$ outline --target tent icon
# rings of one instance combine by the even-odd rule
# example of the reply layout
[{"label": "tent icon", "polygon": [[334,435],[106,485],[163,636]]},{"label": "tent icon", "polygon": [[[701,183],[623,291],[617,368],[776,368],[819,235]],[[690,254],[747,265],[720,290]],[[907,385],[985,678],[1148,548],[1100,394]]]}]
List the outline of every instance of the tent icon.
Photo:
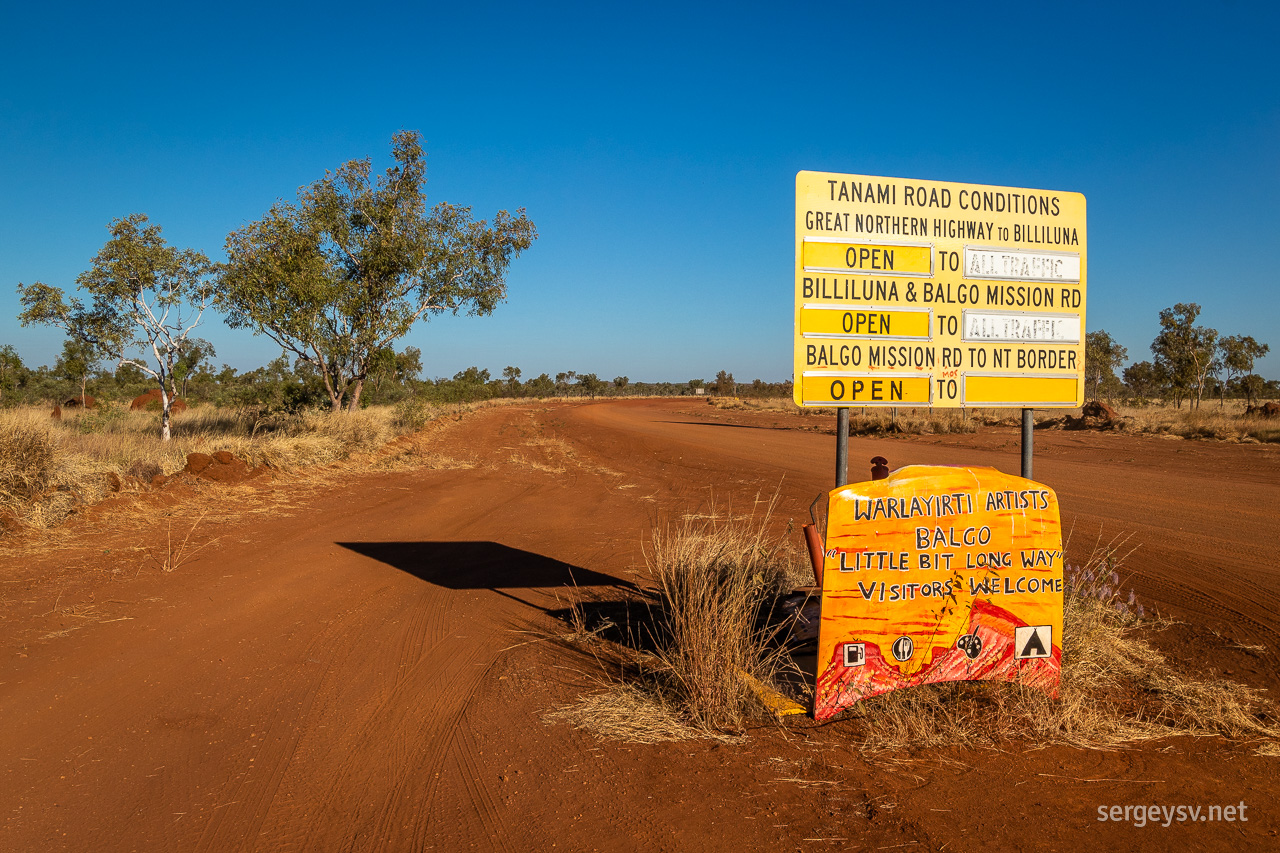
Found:
[{"label": "tent icon", "polygon": [[1023,626],[1015,627],[1014,637],[1015,659],[1033,659],[1050,658],[1052,651],[1052,626],[1044,625],[1042,626]]}]

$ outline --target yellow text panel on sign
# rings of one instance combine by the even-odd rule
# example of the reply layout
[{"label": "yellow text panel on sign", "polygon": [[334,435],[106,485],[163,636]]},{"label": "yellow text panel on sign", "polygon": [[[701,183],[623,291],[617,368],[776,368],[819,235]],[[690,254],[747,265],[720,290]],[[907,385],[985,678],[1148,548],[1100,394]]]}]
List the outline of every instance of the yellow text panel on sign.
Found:
[{"label": "yellow text panel on sign", "polygon": [[895,273],[901,275],[932,275],[932,255],[930,246],[914,246],[805,240],[803,244],[803,268],[807,270],[850,271],[869,273]]},{"label": "yellow text panel on sign", "polygon": [[1074,407],[1082,404],[1080,383],[1076,376],[988,376],[968,374],[963,377],[963,401],[966,406],[996,405],[1051,406]]},{"label": "yellow text panel on sign", "polygon": [[930,310],[850,309],[831,307],[804,306],[800,312],[800,333],[805,336],[813,335],[834,337],[853,336],[857,337],[930,338]]},{"label": "yellow text panel on sign", "polygon": [[837,406],[860,405],[928,405],[930,401],[930,378],[926,376],[907,376],[888,374],[859,374],[855,375],[817,374],[806,373],[802,378],[802,398],[807,405],[833,405]]}]

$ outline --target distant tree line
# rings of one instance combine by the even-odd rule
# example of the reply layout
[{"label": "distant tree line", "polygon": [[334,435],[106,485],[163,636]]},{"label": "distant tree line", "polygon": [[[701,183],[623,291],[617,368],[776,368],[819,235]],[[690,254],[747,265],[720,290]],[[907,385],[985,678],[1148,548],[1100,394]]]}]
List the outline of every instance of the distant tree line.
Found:
[{"label": "distant tree line", "polygon": [[[762,398],[791,397],[790,381],[735,383],[732,374],[721,370],[714,381],[654,382],[633,381],[624,375],[603,381],[596,373],[568,371],[525,378],[520,368],[508,365],[497,378],[487,369],[471,366],[448,378],[422,379],[421,350],[409,345],[400,353],[389,347],[378,349],[370,358],[359,406],[393,404],[414,396],[431,402],[472,402],[500,398],[590,398],[636,396],[685,396],[702,394]],[[177,396],[190,403],[206,403],[221,406],[255,406],[272,410],[289,411],[331,407],[330,390],[312,363],[285,353],[262,367],[242,372],[225,364],[215,368],[216,349],[209,342],[196,338],[189,341],[174,360]],[[53,366],[27,367],[12,345],[0,345],[0,406],[53,403],[87,395],[100,399],[127,402],[156,387],[155,379],[130,363],[113,368],[74,338],[68,338]]]},{"label": "distant tree line", "polygon": [[1140,406],[1156,400],[1181,407],[1184,402],[1191,408],[1199,408],[1205,397],[1217,397],[1223,407],[1227,398],[1243,399],[1249,407],[1259,398],[1280,396],[1280,381],[1264,379],[1253,371],[1256,360],[1269,353],[1269,345],[1243,335],[1221,336],[1218,330],[1197,323],[1202,307],[1195,303],[1179,303],[1160,312],[1160,331],[1150,346],[1152,359],[1135,363],[1116,373],[1128,356],[1127,349],[1116,342],[1104,329],[1086,334],[1085,370],[1086,396],[1093,399],[1122,400]]}]

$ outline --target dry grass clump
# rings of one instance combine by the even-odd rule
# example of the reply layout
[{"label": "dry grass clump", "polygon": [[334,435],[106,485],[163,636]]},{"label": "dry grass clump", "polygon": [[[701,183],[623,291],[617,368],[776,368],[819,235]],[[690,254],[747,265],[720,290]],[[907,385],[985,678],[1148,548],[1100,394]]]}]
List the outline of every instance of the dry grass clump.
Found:
[{"label": "dry grass clump", "polygon": [[[1060,690],[1057,698],[1022,683],[956,682],[900,690],[857,703],[841,717],[859,748],[868,752],[921,750],[945,746],[982,747],[1017,741],[1106,749],[1177,735],[1216,735],[1261,743],[1258,754],[1280,754],[1280,731],[1272,708],[1258,690],[1220,679],[1202,680],[1178,672],[1141,634],[1166,623],[1148,618],[1132,593],[1121,594],[1120,559],[1111,545],[1098,547],[1083,567],[1068,566],[1065,576],[1063,650]],[[549,715],[605,737],[647,743],[691,737],[722,737],[741,732],[746,721],[769,716],[745,675],[776,685],[779,675],[794,667],[779,636],[785,629],[764,618],[793,561],[780,540],[769,540],[762,523],[701,517],[655,531],[647,565],[659,587],[646,600],[619,604],[590,628],[583,604],[572,608],[575,645],[590,652],[609,680],[607,687]]]},{"label": "dry grass clump", "polygon": [[[850,435],[927,434],[969,433],[975,432],[980,421],[962,410],[950,410],[909,407],[871,407],[853,406],[850,411]],[[708,402],[718,409],[792,414],[799,417],[834,416],[837,410],[833,408],[800,408],[789,398],[742,399],[730,397],[711,397]]]},{"label": "dry grass clump", "polygon": [[647,557],[648,569],[658,585],[659,619],[656,656],[661,666],[654,673],[667,683],[681,710],[694,724],[711,729],[737,729],[755,714],[758,703],[744,672],[769,684],[783,664],[784,649],[772,642],[776,628],[760,625],[761,613],[784,579],[786,561],[777,542],[768,538],[768,510],[760,521],[730,517],[724,520],[687,518],[681,525],[655,529]]},{"label": "dry grass clump", "polygon": [[605,689],[582,698],[573,704],[550,711],[543,718],[549,722],[565,722],[579,729],[589,731],[600,737],[632,743],[649,744],[699,738],[730,739],[721,733],[703,728],[694,728],[673,708],[673,704],[651,690],[624,682],[609,685]]},{"label": "dry grass clump", "polygon": [[[1280,420],[1246,415],[1239,401],[1230,402],[1225,408],[1207,400],[1199,409],[1177,408],[1170,404],[1141,406],[1112,406],[1120,417],[1114,428],[1127,433],[1178,436],[1184,438],[1251,442],[1280,442]],[[850,413],[850,435],[921,435],[976,432],[980,426],[1019,427],[1022,413],[1019,409],[975,409],[875,408],[853,406]],[[835,416],[835,408],[799,408],[789,399],[744,399],[712,396],[707,402],[719,409],[791,414],[798,417]],[[1064,409],[1036,409],[1033,417],[1039,427],[1050,421],[1061,421]],[[1066,410],[1067,414],[1078,415],[1080,410]]]},{"label": "dry grass clump", "polygon": [[745,398],[721,396],[713,396],[707,398],[709,404],[719,409],[730,410],[780,412],[795,414],[801,411],[791,398]]},{"label": "dry grass clump", "polygon": [[1029,740],[1101,749],[1176,735],[1220,735],[1232,738],[1270,740],[1280,737],[1269,705],[1257,690],[1224,680],[1202,681],[1181,675],[1138,632],[1149,626],[1131,592],[1127,599],[1120,594],[1119,562],[1112,548],[1101,548],[1081,567],[1067,567],[1064,600],[1063,648],[1060,692],[1056,700],[1035,688],[1016,683],[964,682],[924,686],[891,693],[858,703],[845,716],[858,728],[863,750],[912,750],[947,745],[986,746],[1009,740]]},{"label": "dry grass clump", "polygon": [[621,604],[628,626],[620,628],[621,617],[598,618],[595,628],[588,628],[587,604],[576,604],[569,613],[576,629],[569,639],[590,652],[611,681],[608,687],[552,714],[552,718],[566,720],[604,736],[639,742],[696,737],[725,737],[740,734],[747,723],[770,715],[750,681],[773,685],[783,670],[793,666],[781,641],[785,625],[771,624],[766,617],[779,590],[790,590],[794,577],[803,577],[799,549],[789,544],[796,536],[770,537],[771,503],[760,516],[693,516],[656,528],[646,552],[646,565],[657,586],[637,600]]},{"label": "dry grass clump", "polygon": [[63,452],[62,438],[54,425],[21,412],[0,413],[0,533],[6,527],[20,525],[42,528],[58,524],[78,506],[98,500],[109,491],[107,483],[83,457]]},{"label": "dry grass clump", "polygon": [[0,422],[0,499],[6,502],[27,500],[43,492],[49,485],[53,474],[56,447],[48,427],[29,421],[7,419]]}]

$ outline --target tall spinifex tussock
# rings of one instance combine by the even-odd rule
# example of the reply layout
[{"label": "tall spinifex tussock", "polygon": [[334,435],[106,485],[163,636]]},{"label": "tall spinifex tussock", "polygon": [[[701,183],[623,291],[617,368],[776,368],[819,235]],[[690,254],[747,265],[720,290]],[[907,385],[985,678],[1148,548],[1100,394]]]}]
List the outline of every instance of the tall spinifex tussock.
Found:
[{"label": "tall spinifex tussock", "polygon": [[32,498],[48,488],[54,472],[56,446],[49,427],[26,419],[10,418],[0,421],[0,501],[11,502]]},{"label": "tall spinifex tussock", "polygon": [[769,512],[761,518],[686,519],[683,523],[655,530],[647,556],[650,573],[658,585],[659,614],[655,638],[661,667],[657,673],[684,714],[697,725],[723,730],[738,728],[756,710],[756,700],[744,674],[769,682],[783,663],[785,652],[772,641],[777,628],[759,624],[762,611],[777,591],[790,557],[779,541],[770,538],[767,531]]}]

